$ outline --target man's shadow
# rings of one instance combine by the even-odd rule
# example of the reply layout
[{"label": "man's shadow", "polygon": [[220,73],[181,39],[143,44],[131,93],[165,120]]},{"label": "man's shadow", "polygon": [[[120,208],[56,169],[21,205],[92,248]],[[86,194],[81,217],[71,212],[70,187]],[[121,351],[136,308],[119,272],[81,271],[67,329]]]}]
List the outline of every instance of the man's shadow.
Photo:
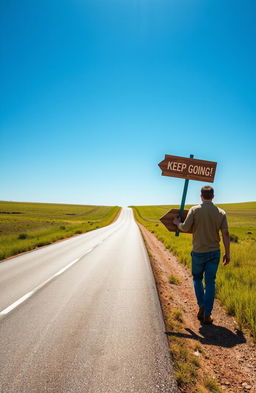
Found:
[{"label": "man's shadow", "polygon": [[247,342],[242,331],[238,330],[234,333],[230,330],[224,327],[216,325],[202,325],[199,329],[200,336],[188,328],[184,329],[190,334],[175,332],[165,332],[166,335],[197,340],[202,344],[209,345],[214,345],[222,347],[230,348],[235,346]]}]

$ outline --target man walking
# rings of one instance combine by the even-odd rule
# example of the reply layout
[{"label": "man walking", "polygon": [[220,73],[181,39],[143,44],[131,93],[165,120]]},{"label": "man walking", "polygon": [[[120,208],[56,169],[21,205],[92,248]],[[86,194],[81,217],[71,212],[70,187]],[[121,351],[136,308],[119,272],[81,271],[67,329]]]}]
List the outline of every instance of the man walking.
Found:
[{"label": "man walking", "polygon": [[[223,257],[223,264],[226,265],[230,262],[230,241],[226,216],[225,211],[219,208],[212,203],[214,192],[213,188],[207,185],[201,189],[201,195],[202,205],[192,206],[183,224],[178,216],[172,222],[177,225],[179,230],[186,232],[192,229],[193,233],[193,249],[191,254],[192,258],[192,272],[195,292],[199,309],[197,316],[199,320],[206,324],[212,324],[213,320],[211,314],[213,308],[215,292],[215,280],[220,258],[220,242],[219,231],[222,231],[222,238],[225,249],[225,253]],[[204,276],[205,289],[202,282]]]}]

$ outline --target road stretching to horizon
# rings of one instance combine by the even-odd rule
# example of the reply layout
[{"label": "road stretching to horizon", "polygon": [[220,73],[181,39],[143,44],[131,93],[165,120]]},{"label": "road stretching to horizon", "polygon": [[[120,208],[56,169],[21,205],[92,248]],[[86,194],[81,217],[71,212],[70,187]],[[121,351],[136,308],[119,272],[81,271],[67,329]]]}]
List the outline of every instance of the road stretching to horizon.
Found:
[{"label": "road stretching to horizon", "polygon": [[178,391],[174,380],[163,319],[152,271],[143,240],[130,208],[124,208],[116,221],[111,225],[10,259],[0,263],[0,393],[7,393],[154,393],[163,392],[173,393]]}]

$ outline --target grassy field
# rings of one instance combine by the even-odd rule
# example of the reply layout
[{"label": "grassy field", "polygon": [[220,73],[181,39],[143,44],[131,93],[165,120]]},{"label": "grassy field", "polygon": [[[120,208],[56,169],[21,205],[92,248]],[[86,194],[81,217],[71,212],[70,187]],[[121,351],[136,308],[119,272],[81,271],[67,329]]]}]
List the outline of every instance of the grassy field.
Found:
[{"label": "grassy field", "polygon": [[[241,327],[249,328],[256,341],[256,202],[217,205],[226,211],[228,219],[230,232],[232,241],[231,246],[231,264],[225,267],[220,265],[217,278],[217,296],[225,307],[228,313],[235,316]],[[169,232],[160,222],[159,218],[172,208],[178,208],[178,206],[139,206],[133,207],[136,219],[154,234],[164,243],[165,247],[171,250],[178,258],[183,263],[190,266],[191,262],[190,251],[191,253],[191,235],[182,233],[178,238],[174,233]]]},{"label": "grassy field", "polygon": [[56,204],[42,203],[7,202],[0,200],[0,260],[13,255],[52,243],[58,240],[70,237],[76,234],[80,234],[86,232],[108,225],[115,219],[120,209],[119,207],[83,205]]}]

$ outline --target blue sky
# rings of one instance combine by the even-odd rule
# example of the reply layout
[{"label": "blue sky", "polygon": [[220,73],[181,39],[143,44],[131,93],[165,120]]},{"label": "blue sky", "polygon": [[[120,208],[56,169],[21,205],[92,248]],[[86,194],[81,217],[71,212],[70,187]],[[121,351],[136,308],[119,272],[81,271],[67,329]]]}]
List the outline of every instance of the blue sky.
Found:
[{"label": "blue sky", "polygon": [[[185,156],[193,154],[196,158],[218,162],[214,185],[217,202],[235,202],[256,200],[255,172],[256,168],[256,52],[255,47],[256,27],[255,23],[256,1],[194,0],[40,0],[10,1],[4,0],[0,4],[1,70],[0,135],[1,152],[0,159],[0,200],[119,205],[142,204],[171,204],[180,202],[184,180],[161,176],[158,164],[166,154]],[[187,203],[198,203],[200,189],[205,183],[190,180]]]}]

